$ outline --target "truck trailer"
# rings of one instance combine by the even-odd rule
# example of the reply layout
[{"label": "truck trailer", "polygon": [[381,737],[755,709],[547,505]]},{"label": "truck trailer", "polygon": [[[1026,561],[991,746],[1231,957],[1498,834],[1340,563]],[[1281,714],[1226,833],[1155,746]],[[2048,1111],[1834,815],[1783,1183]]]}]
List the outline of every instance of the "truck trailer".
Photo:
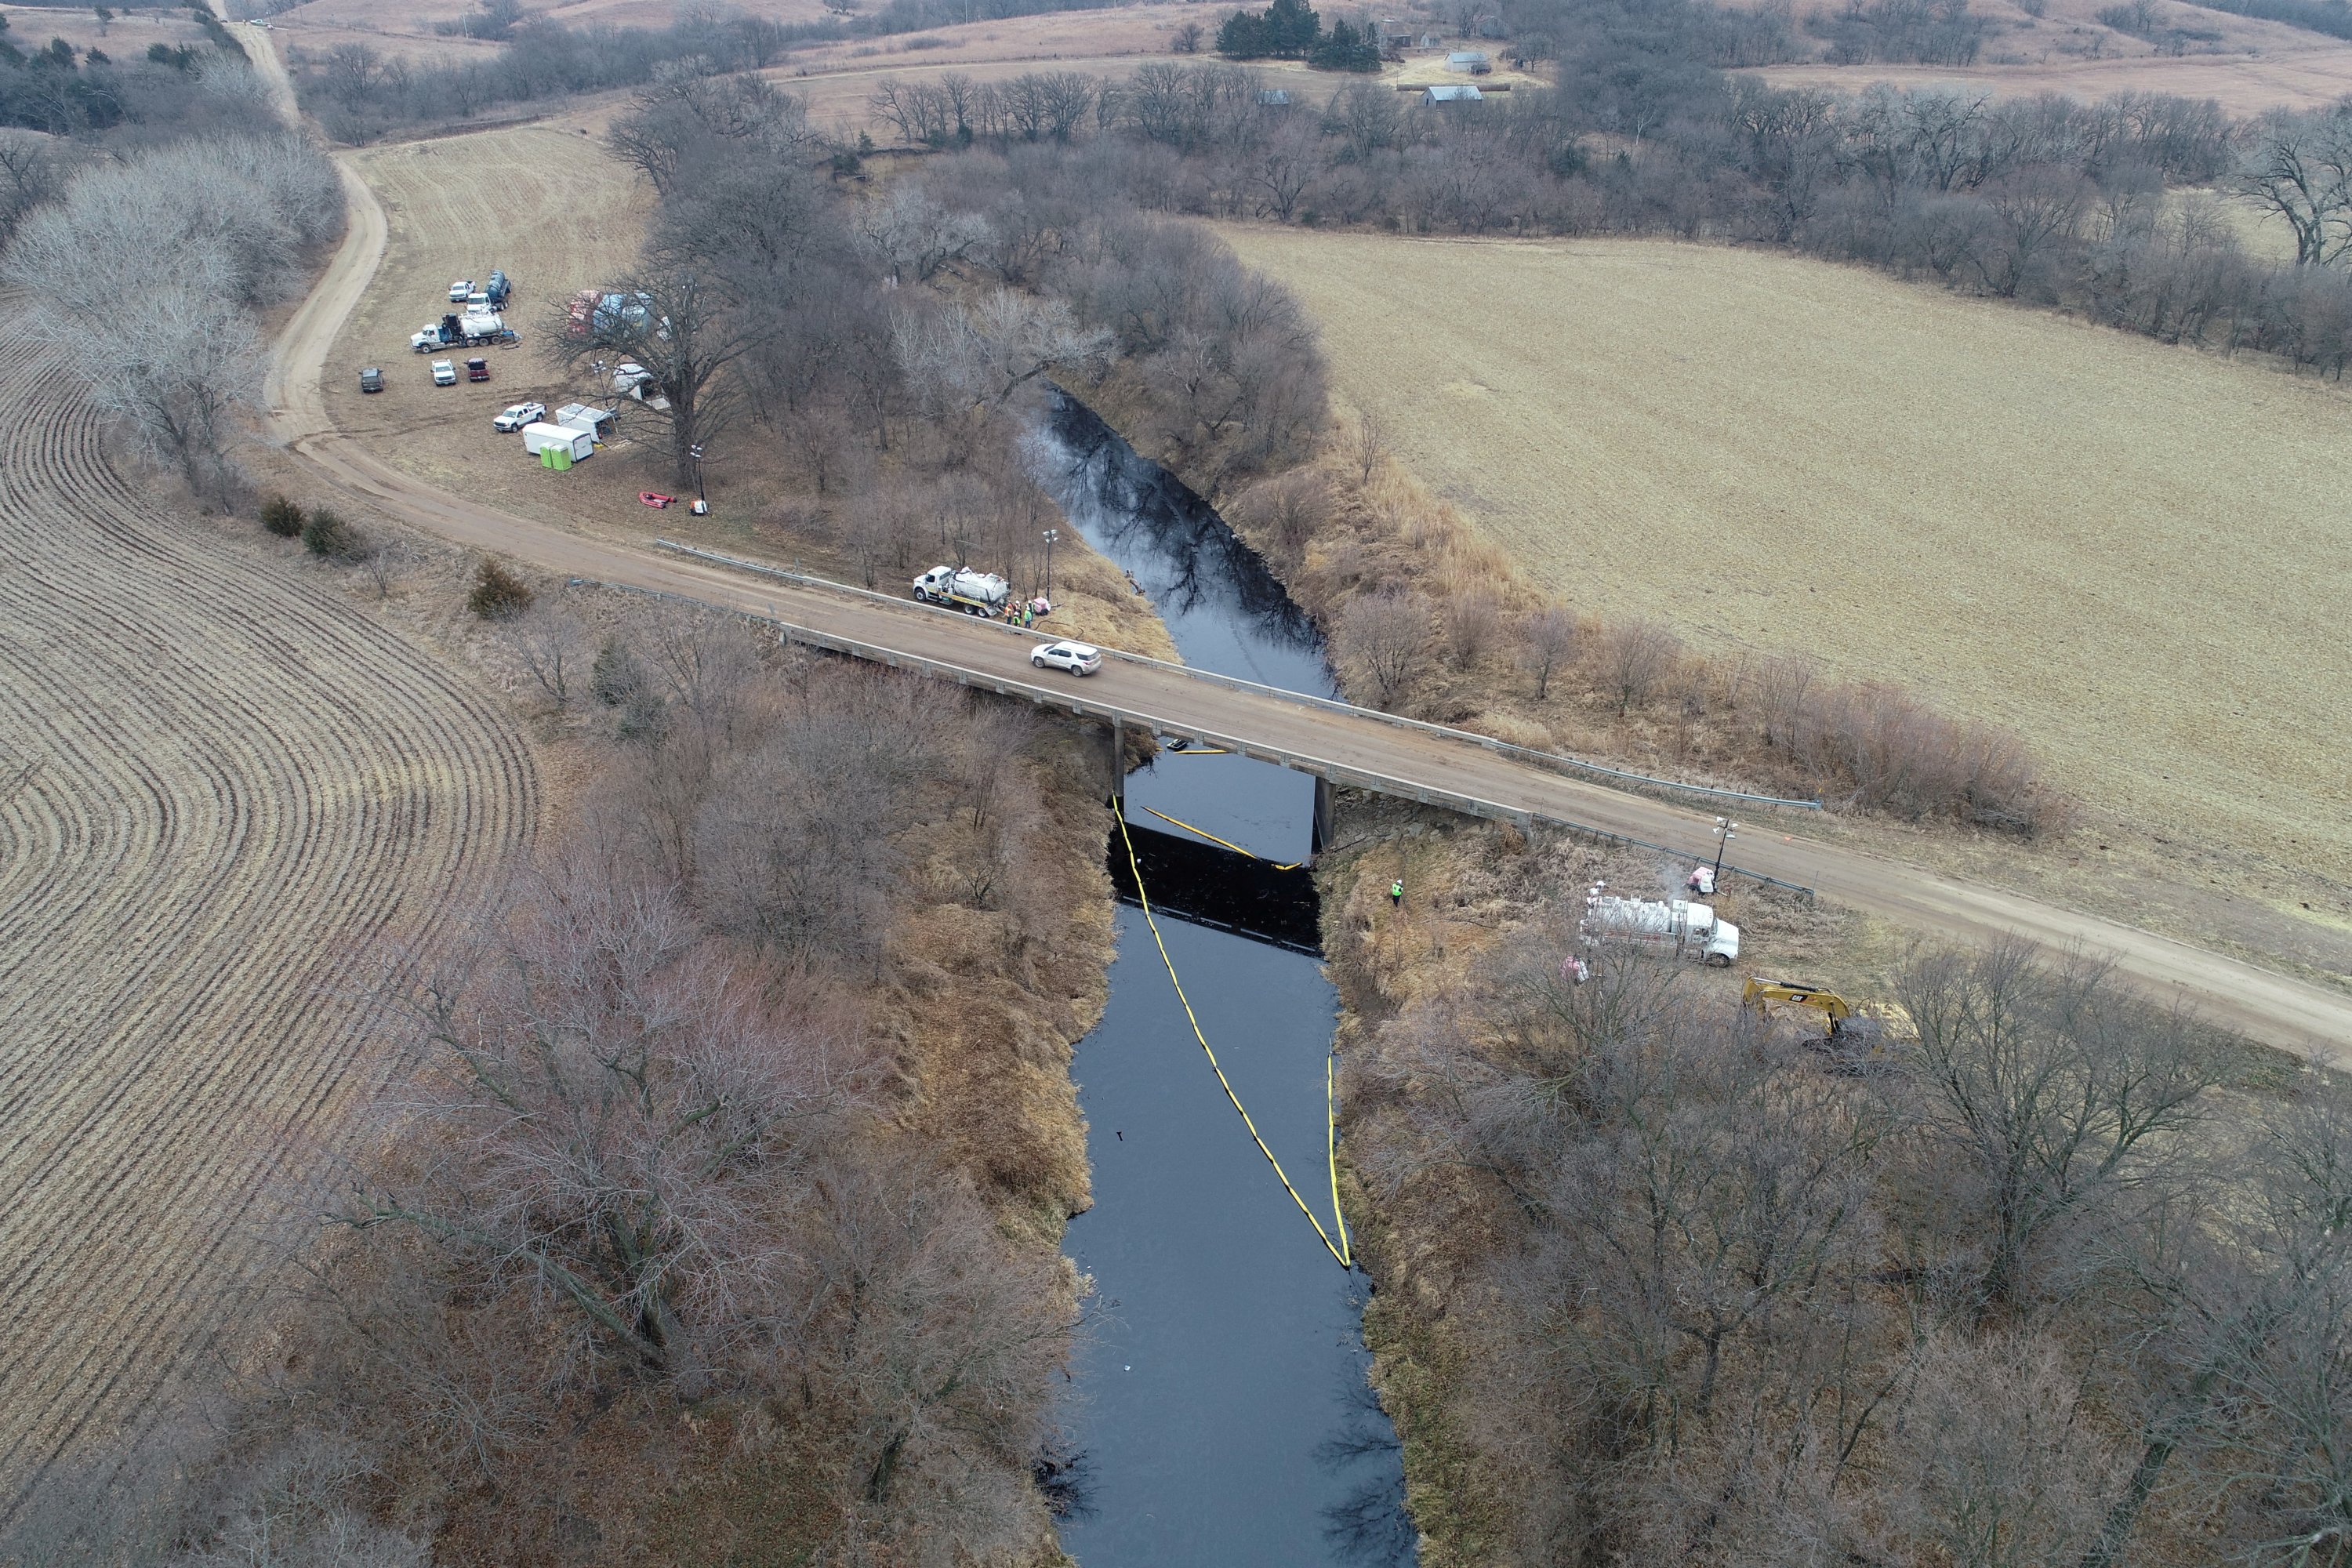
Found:
[{"label": "truck trailer", "polygon": [[1740,933],[1736,926],[1719,920],[1711,905],[1684,900],[1645,900],[1596,894],[1589,897],[1580,932],[1589,941],[1600,944],[1629,944],[1668,957],[1692,960],[1727,968],[1738,960]]}]

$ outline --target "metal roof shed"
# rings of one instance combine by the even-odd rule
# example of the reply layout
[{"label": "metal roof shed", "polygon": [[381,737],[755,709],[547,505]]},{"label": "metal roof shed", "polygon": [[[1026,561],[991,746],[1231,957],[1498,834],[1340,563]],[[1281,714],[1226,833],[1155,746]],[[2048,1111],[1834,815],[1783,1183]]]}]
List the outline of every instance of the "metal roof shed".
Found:
[{"label": "metal roof shed", "polygon": [[1425,106],[1456,102],[1471,102],[1483,101],[1484,95],[1476,86],[1468,84],[1430,86],[1424,89],[1421,102]]}]

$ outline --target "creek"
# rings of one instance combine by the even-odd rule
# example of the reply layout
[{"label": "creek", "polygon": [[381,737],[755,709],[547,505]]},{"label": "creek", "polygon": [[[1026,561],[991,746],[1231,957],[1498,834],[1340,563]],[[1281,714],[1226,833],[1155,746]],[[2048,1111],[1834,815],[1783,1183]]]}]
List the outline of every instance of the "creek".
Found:
[{"label": "creek", "polygon": [[[1337,1263],[1255,1146],[1211,1069],[1141,910],[1123,901],[1106,1015],[1078,1047],[1074,1070],[1088,1124],[1095,1205],[1069,1225],[1065,1248],[1097,1287],[1062,1420],[1070,1448],[1061,1541],[1083,1568],[1229,1568],[1411,1563],[1415,1556],[1395,1432],[1369,1389],[1361,1320],[1369,1281]],[[1313,950],[1313,889],[1304,870],[1279,874],[1180,831],[1167,818],[1217,836],[1276,866],[1307,859],[1312,846],[1313,780],[1239,756],[1166,751],[1127,781],[1127,811],[1168,955],[1205,1037],[1270,1150],[1327,1228],[1331,1226],[1324,1077],[1339,1003]],[[1060,396],[1034,439],[1034,467],[1082,536],[1151,595],[1187,664],[1293,689],[1335,694],[1316,630],[1264,565],[1205,503],[1070,399]]]}]

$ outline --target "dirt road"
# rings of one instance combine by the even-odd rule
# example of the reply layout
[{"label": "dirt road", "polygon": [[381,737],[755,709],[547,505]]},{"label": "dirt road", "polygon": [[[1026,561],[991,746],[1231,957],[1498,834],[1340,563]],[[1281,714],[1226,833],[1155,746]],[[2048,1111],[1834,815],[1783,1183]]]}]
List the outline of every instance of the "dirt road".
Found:
[{"label": "dirt road", "polygon": [[278,1183],[336,1152],[383,1067],[359,998],[383,940],[423,942],[479,905],[533,833],[537,785],[531,758],[502,703],[359,612],[312,567],[222,538],[211,524],[158,510],[102,458],[94,414],[62,351],[0,334],[0,446],[9,456],[0,489],[0,1520],[50,1467],[141,1429],[176,1375],[199,1363],[260,1281],[287,1194]]},{"label": "dirt road", "polygon": [[[366,289],[384,247],[384,215],[364,184],[345,167],[352,218],[345,245],[278,343],[268,384],[278,434],[326,479],[406,520],[467,546],[506,552],[545,570],[681,595],[1015,680],[1031,678],[1024,646],[986,626],[908,607],[899,610],[751,579],[665,554],[645,542],[588,536],[513,516],[436,489],[393,468],[331,427],[320,393],[320,375],[351,370],[324,363],[338,328]],[[1838,845],[1809,840],[1784,824],[1790,841],[1759,833],[1739,858],[1757,870],[1816,888],[1824,896],[1935,937],[1973,941],[2011,931],[2054,946],[2073,944],[2112,957],[2120,972],[2155,995],[2185,998],[2201,1016],[2256,1038],[2352,1068],[2352,992],[2328,990],[2126,926]],[[1103,701],[1218,733],[1251,737],[1345,766],[1576,821],[1609,831],[1676,846],[1706,843],[1710,816],[1569,779],[1465,745],[1270,697],[1230,690],[1171,672],[1113,664],[1095,682]]]}]

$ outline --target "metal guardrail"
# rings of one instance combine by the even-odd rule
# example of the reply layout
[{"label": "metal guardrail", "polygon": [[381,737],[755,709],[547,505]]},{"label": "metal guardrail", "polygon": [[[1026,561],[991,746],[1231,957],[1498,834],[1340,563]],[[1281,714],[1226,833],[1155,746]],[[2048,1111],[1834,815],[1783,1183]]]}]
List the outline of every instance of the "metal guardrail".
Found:
[{"label": "metal guardrail", "polygon": [[[1513,806],[1334,763],[1306,753],[1224,734],[1116,705],[1085,700],[1070,688],[1037,685],[791,623],[777,616],[761,616],[729,607],[730,613],[775,626],[783,639],[971,687],[1063,708],[1077,716],[1099,718],[1174,735],[1322,777],[1339,786],[1361,788],[1484,819],[1507,821],[1528,832],[1539,823],[1563,828],[1581,837],[1651,849],[1683,859],[1706,860],[1707,857],[1593,826],[1553,813]],[[608,586],[647,597],[709,607],[705,602],[666,591],[575,576],[572,584]],[[1789,890],[1811,902],[1814,889],[1727,863],[1720,873]]]},{"label": "metal guardrail", "polygon": [[[1778,797],[1666,780],[1524,746],[1470,731],[1373,710],[1338,700],[1108,647],[1105,656],[1128,663],[1163,670],[1230,689],[1253,693],[1442,737],[1521,760],[1588,776],[1605,785],[1638,794],[1647,792],[1699,796],[1706,800],[1817,811],[1824,809],[1822,801]],[[656,547],[743,572],[887,605],[900,610],[916,609],[971,621],[976,618],[958,611],[922,605],[899,597],[657,537]],[[1058,635],[983,619],[981,623],[1003,634],[1040,641],[1060,641]]]}]

